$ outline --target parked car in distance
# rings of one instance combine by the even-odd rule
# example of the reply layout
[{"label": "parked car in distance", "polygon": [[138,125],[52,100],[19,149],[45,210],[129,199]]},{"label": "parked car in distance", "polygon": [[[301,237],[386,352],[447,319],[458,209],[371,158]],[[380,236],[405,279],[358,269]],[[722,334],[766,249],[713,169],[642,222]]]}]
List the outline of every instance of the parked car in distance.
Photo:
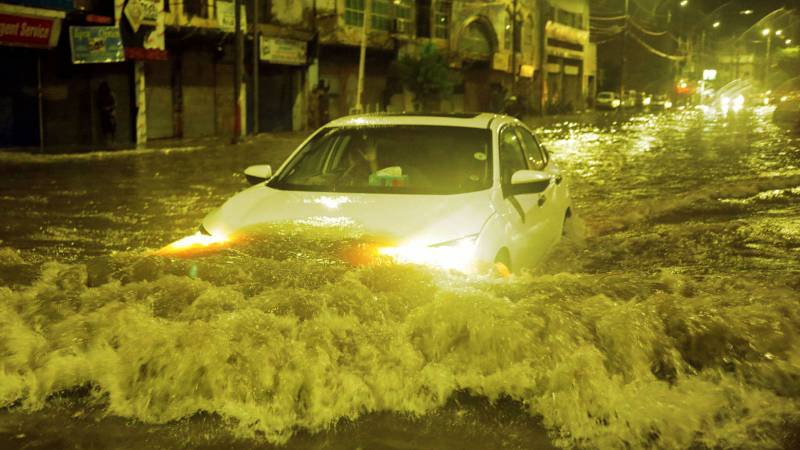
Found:
[{"label": "parked car in distance", "polygon": [[797,130],[800,130],[800,90],[796,91],[784,92],[776,99],[776,106],[773,115],[773,121],[780,126]]},{"label": "parked car in distance", "polygon": [[[237,233],[245,233],[258,225],[300,223],[322,217],[328,222],[345,223],[372,236],[379,237],[378,258],[468,272],[483,272],[485,268],[505,267],[500,273],[536,265],[560,239],[572,216],[568,187],[558,167],[530,129],[516,118],[481,112],[477,114],[372,114],[349,116],[332,121],[312,134],[275,172],[267,165],[250,166],[244,171],[254,186],[235,195],[203,219],[199,232],[184,239],[191,245],[204,240],[220,245],[235,241]],[[162,249],[162,255],[183,251],[183,243],[179,241]]]},{"label": "parked car in distance", "polygon": [[672,103],[667,94],[661,94],[654,97],[652,101],[650,106],[651,110],[664,110],[672,108]]},{"label": "parked car in distance", "polygon": [[596,109],[615,110],[621,106],[621,101],[619,97],[615,92],[608,91],[604,91],[599,93],[596,99],[595,105]]}]

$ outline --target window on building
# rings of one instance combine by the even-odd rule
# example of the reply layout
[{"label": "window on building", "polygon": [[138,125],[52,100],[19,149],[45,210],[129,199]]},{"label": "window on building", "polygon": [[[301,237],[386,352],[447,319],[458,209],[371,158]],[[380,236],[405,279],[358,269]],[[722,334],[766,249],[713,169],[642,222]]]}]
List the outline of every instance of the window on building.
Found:
[{"label": "window on building", "polygon": [[449,37],[450,20],[452,9],[452,4],[451,0],[436,0],[436,7],[434,17],[434,28],[435,32],[434,34],[435,38],[448,39]]},{"label": "window on building", "polygon": [[413,6],[412,0],[395,0],[393,3],[394,7],[395,27],[394,32],[401,33],[411,33],[413,22],[412,12]]},{"label": "window on building", "polygon": [[417,37],[431,37],[431,0],[416,0],[416,33]]},{"label": "window on building", "polygon": [[170,0],[163,0],[163,11],[166,12],[170,12]]},{"label": "window on building", "polygon": [[534,33],[533,18],[531,14],[526,17],[523,37],[523,45],[525,50],[529,50],[533,48],[534,37]]},{"label": "window on building", "polygon": [[[370,15],[370,28],[376,30],[407,33],[411,30],[412,20],[412,0],[372,0]],[[345,0],[345,12],[344,16],[345,24],[355,26],[363,26],[365,7],[365,0]]]},{"label": "window on building", "polygon": [[345,13],[344,17],[346,25],[363,26],[363,21],[365,4],[365,0],[345,0]]},{"label": "window on building", "polygon": [[205,18],[208,18],[209,15],[208,0],[183,0],[184,9],[184,13],[188,16],[197,16]]},{"label": "window on building", "polygon": [[561,24],[580,29],[584,29],[583,19],[583,15],[578,13],[574,13],[559,9],[556,12],[556,16],[555,21]]}]

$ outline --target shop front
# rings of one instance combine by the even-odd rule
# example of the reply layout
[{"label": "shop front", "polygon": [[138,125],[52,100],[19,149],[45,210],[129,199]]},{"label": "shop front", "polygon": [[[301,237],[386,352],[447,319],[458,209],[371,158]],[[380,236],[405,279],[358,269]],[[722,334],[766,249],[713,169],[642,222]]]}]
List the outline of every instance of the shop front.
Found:
[{"label": "shop front", "polygon": [[[0,147],[23,147],[40,146],[44,144],[43,111],[43,92],[42,67],[44,62],[54,57],[53,49],[58,45],[61,28],[65,12],[60,10],[36,8],[5,4],[0,4],[0,58],[4,67],[0,72]],[[63,6],[60,1],[53,6]]]}]

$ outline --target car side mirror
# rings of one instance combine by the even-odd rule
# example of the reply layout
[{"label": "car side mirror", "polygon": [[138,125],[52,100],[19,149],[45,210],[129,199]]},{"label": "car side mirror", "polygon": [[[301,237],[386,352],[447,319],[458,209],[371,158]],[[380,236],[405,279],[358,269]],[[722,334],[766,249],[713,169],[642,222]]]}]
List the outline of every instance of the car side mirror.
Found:
[{"label": "car side mirror", "polygon": [[247,167],[244,171],[247,181],[251,184],[257,184],[262,182],[272,177],[272,170],[271,165],[254,165]]},{"label": "car side mirror", "polygon": [[506,197],[515,195],[541,193],[551,184],[551,176],[544,172],[532,170],[519,170],[514,172],[511,178],[511,184],[504,189]]}]

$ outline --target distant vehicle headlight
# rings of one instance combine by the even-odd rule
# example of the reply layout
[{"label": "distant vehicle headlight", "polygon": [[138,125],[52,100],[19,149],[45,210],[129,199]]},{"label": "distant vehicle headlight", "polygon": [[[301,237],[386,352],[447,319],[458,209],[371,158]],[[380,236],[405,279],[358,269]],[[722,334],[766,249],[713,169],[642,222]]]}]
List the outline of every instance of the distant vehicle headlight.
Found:
[{"label": "distant vehicle headlight", "polygon": [[652,99],[649,97],[645,97],[643,100],[643,105],[645,106],[649,106],[651,103]]},{"label": "distant vehicle headlight", "polygon": [[412,243],[389,247],[384,247],[377,249],[380,255],[388,256],[398,262],[431,266],[446,269],[452,269],[466,272],[474,267],[478,234],[450,241],[428,246]]},{"label": "distant vehicle headlight", "polygon": [[613,99],[611,103],[613,107],[617,107],[620,106],[620,102],[621,103],[619,99]]},{"label": "distant vehicle headlight", "polygon": [[742,109],[744,105],[745,99],[743,95],[739,95],[733,99],[733,109],[736,113],[736,111],[740,111]]},{"label": "distant vehicle headlight", "polygon": [[664,108],[666,108],[667,109],[672,107],[672,102],[668,100],[664,102]]}]

